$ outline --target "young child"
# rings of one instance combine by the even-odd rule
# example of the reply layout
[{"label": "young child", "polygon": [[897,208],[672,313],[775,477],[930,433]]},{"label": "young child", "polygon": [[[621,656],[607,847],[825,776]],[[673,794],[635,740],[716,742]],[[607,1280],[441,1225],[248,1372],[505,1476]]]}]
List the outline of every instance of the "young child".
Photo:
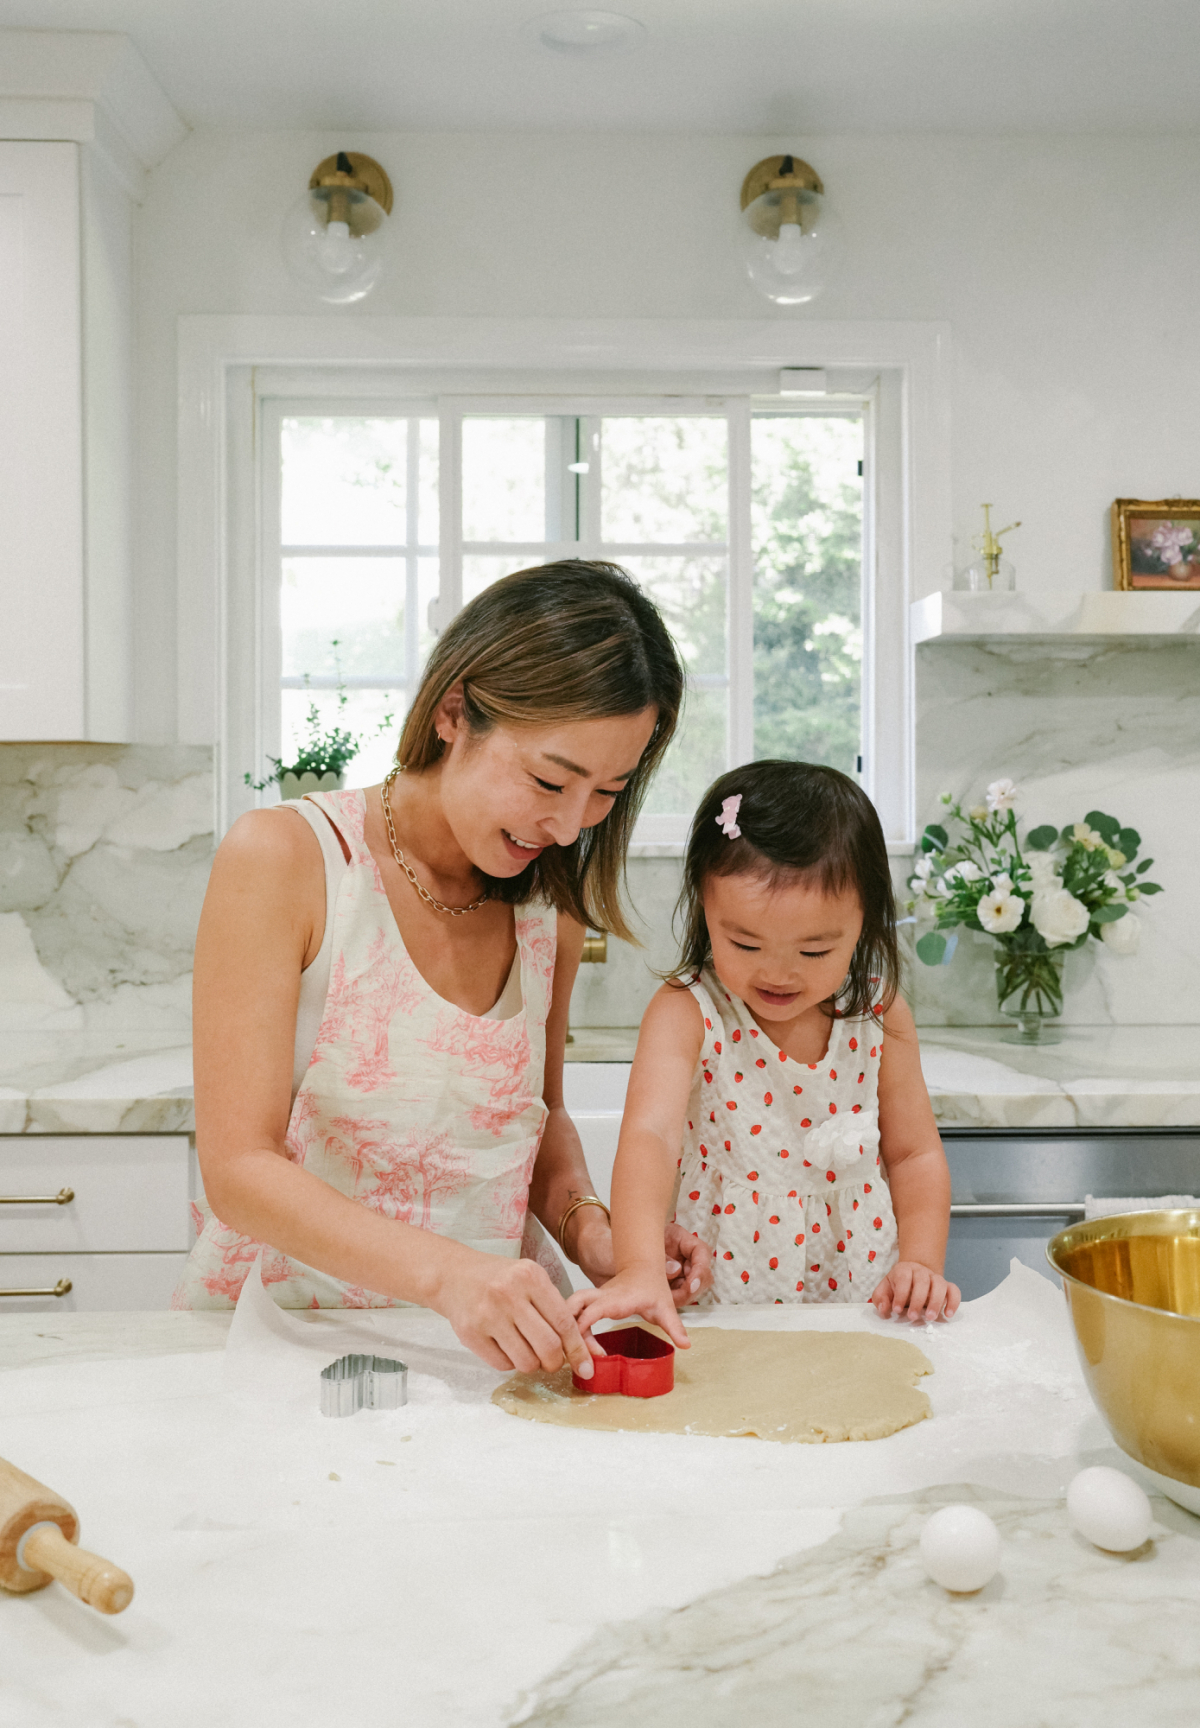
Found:
[{"label": "young child", "polygon": [[726,773],[706,793],[692,826],[679,909],[685,924],[681,964],[645,1012],[631,1075],[611,1191],[615,1277],[573,1300],[582,1330],[602,1317],[642,1316],[658,1323],[682,1348],[688,1344],[663,1270],[662,1235],[678,1170],[674,1217],[713,1252],[713,1295],[718,1302],[873,1302],[881,1318],[948,1319],[959,1306],[960,1291],[942,1277],[951,1181],[923,1079],[913,1018],[896,989],[899,968],[887,847],[873,805],[852,780],[830,768],[770,759]]}]

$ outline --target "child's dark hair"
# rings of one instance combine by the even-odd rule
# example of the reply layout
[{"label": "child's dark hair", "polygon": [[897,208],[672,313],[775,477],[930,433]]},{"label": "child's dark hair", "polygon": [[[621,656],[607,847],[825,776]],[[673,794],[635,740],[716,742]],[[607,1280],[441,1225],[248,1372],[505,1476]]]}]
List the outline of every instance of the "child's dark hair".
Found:
[{"label": "child's dark hair", "polygon": [[[878,1001],[889,1007],[896,994],[900,975],[894,898],[885,839],[873,804],[852,780],[833,768],[801,762],[768,759],[728,771],[708,788],[696,813],[689,838],[677,915],[684,924],[681,961],[672,978],[682,984],[711,963],[712,951],[702,901],[703,882],[710,876],[752,875],[775,884],[799,877],[811,879],[829,894],[852,888],[863,908],[864,926],[836,1004],[839,1013],[855,1017],[868,1014]],[[718,822],[725,799],[741,794],[736,821],[741,836],[730,840]]]}]

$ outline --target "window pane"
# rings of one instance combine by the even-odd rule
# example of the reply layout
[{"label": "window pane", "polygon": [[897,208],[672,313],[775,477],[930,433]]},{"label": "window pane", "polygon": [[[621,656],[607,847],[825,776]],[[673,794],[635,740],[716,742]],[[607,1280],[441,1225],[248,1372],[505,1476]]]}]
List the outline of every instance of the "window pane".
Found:
[{"label": "window pane", "polygon": [[653,782],[643,809],[646,814],[692,816],[705,789],[726,768],[728,760],[727,726],[728,712],[728,691],[723,688],[691,688],[687,692],[681,725]]},{"label": "window pane", "polygon": [[863,422],[856,418],[756,415],[752,425],[754,592],[755,754],[759,757],[784,757],[828,764],[853,775],[861,745],[862,576],[862,482],[857,470],[863,453]]},{"label": "window pane", "polygon": [[727,430],[725,418],[604,417],[601,429],[601,532],[605,542],[725,542],[727,535]]},{"label": "window pane", "polygon": [[282,672],[284,676],[335,674],[338,660],[343,674],[379,676],[401,680],[405,677],[405,560],[390,558],[285,558],[281,594]]},{"label": "window pane", "polygon": [[499,417],[470,416],[464,420],[462,431],[463,491],[463,536],[466,541],[542,541],[545,535],[546,491],[546,424],[543,416]]},{"label": "window pane", "polygon": [[[281,759],[285,765],[295,760],[310,735],[309,715],[315,707],[320,731],[325,733],[337,727],[363,739],[362,749],[344,771],[347,786],[367,786],[382,780],[391,767],[406,703],[403,691],[350,690],[342,708],[334,691],[283,690],[282,695],[282,728]],[[390,713],[393,722],[381,733],[380,725]]]},{"label": "window pane", "polygon": [[282,540],[285,545],[323,545],[404,544],[406,540],[407,424],[404,418],[322,417],[285,417],[282,426]]},{"label": "window pane", "polygon": [[418,498],[419,507],[418,540],[421,545],[438,547],[440,536],[439,503],[438,487],[440,430],[438,419],[430,417],[419,420],[419,475]]}]

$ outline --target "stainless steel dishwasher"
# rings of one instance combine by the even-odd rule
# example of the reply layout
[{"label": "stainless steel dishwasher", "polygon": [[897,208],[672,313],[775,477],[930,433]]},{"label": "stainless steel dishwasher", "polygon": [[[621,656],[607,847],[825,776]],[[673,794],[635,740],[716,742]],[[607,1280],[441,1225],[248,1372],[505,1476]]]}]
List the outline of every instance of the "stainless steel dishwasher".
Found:
[{"label": "stainless steel dishwasher", "polygon": [[1012,1257],[1050,1277],[1044,1254],[1045,1244],[1056,1233],[1084,1215],[1084,1196],[1154,1198],[1165,1195],[1200,1195],[1200,1127],[1137,1129],[1013,1129],[946,1126],[940,1129],[952,1176],[952,1208],[945,1275],[961,1288],[964,1300],[982,1295],[1004,1279]]}]

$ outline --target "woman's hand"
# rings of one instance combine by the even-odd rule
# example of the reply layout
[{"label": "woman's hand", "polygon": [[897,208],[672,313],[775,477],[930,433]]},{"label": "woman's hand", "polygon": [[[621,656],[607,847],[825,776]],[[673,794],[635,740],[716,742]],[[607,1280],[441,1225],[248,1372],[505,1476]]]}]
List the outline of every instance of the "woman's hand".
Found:
[{"label": "woman's hand", "polygon": [[870,1298],[881,1319],[907,1320],[912,1322],[948,1320],[959,1307],[961,1300],[959,1288],[925,1265],[912,1261],[899,1261],[882,1279]]},{"label": "woman's hand", "polygon": [[543,1269],[531,1260],[506,1260],[467,1249],[456,1260],[432,1305],[449,1320],[458,1338],[467,1348],[495,1368],[531,1372],[541,1369],[553,1372],[567,1363],[585,1380],[593,1377],[592,1357],[605,1354],[596,1340],[585,1340],[571,1310]]},{"label": "woman's hand", "polygon": [[679,1349],[690,1348],[690,1342],[676,1311],[676,1300],[668,1283],[661,1262],[625,1267],[596,1291],[577,1291],[568,1301],[581,1332],[594,1347],[596,1340],[590,1337],[590,1328],[602,1318],[623,1319],[635,1314],[659,1326]]},{"label": "woman's hand", "polygon": [[[677,1309],[695,1302],[712,1284],[711,1251],[696,1237],[672,1221],[664,1229],[664,1272]],[[573,1217],[583,1220],[574,1231],[572,1257],[581,1270],[596,1287],[606,1286],[616,1273],[610,1225],[599,1207],[579,1208]]]}]

